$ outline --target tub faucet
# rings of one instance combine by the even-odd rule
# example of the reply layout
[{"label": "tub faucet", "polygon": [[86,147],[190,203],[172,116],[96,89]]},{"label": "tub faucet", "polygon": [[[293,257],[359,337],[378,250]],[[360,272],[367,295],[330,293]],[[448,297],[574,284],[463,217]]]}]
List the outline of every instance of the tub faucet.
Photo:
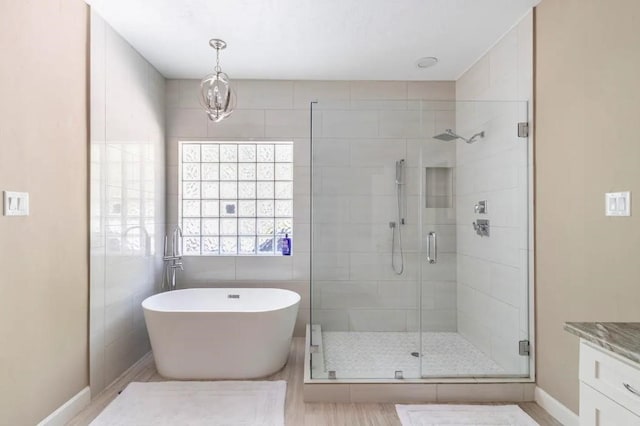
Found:
[{"label": "tub faucet", "polygon": [[164,243],[164,253],[163,260],[168,261],[177,261],[182,259],[182,242],[183,234],[181,229],[179,225],[176,225],[173,231],[172,236],[172,240],[171,255],[168,254],[168,238],[165,234]]},{"label": "tub faucet", "polygon": [[162,290],[174,290],[176,287],[176,269],[184,270],[182,260],[182,242],[183,234],[179,225],[176,225],[172,234],[172,240],[171,255],[168,254],[168,236],[165,234],[164,245],[164,254],[163,258],[164,264],[164,270],[162,286]]},{"label": "tub faucet", "polygon": [[[173,257],[182,257],[182,241],[183,235],[182,230],[180,226],[176,225],[175,229],[174,227],[172,246],[172,253]],[[180,244],[178,244],[178,239],[180,240]]]}]

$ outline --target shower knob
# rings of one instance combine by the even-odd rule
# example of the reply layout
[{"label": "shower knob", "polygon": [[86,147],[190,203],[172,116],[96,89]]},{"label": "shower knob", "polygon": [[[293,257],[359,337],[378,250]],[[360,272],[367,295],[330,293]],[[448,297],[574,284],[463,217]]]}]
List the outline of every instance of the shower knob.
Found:
[{"label": "shower knob", "polygon": [[487,212],[487,201],[485,200],[481,201],[479,201],[474,207],[474,212],[477,214],[486,214]]}]

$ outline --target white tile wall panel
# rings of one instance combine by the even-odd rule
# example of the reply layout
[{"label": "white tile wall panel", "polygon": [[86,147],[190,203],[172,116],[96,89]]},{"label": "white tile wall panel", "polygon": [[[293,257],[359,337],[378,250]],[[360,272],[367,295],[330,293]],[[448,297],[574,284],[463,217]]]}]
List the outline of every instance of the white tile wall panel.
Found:
[{"label": "white tile wall panel", "polygon": [[[91,246],[90,281],[90,383],[92,394],[97,394],[150,349],[142,314],[141,301],[159,289],[161,270],[161,243],[165,227],[165,202],[167,191],[165,184],[165,97],[174,108],[179,105],[179,84],[171,83],[165,87],[165,79],[94,12],[91,17],[91,90],[92,94],[91,137],[92,188],[91,199],[91,240],[102,242]],[[206,134],[206,122],[188,112],[167,124],[167,128],[189,134]]]}]

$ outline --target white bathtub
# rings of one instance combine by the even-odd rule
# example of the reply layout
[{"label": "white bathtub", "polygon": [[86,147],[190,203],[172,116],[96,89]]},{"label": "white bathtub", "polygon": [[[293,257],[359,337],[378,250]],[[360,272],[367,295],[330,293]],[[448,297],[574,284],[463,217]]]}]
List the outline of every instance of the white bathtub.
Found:
[{"label": "white bathtub", "polygon": [[153,295],[142,302],[143,309],[157,370],[163,377],[175,379],[244,379],[264,377],[281,369],[287,360],[300,299],[298,294],[288,290],[269,288],[200,288],[179,290]]}]

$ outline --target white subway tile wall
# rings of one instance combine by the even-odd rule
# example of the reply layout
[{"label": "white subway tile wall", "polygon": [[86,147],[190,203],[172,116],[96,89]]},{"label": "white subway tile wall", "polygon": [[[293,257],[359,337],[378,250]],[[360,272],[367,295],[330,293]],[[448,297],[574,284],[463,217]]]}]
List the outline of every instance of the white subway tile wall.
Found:
[{"label": "white subway tile wall", "polygon": [[[314,129],[313,154],[313,269],[312,310],[313,322],[322,325],[323,332],[344,331],[362,332],[367,331],[405,332],[419,330],[419,312],[422,307],[423,329],[430,331],[457,331],[456,300],[456,241],[455,208],[425,209],[420,198],[424,173],[419,167],[455,167],[455,145],[432,140],[436,128],[454,127],[455,121],[453,82],[357,82],[351,85],[351,102],[319,101],[314,109],[313,120],[322,124]],[[402,227],[404,259],[404,273],[396,276],[391,266],[392,246],[392,232],[388,222],[397,221],[396,174],[395,162],[405,159],[406,204],[403,208],[405,223]],[[426,263],[420,228],[426,233],[436,230],[440,235],[438,264],[432,265]],[[438,101],[425,103],[408,100],[417,98],[419,93],[421,97]]]}]

